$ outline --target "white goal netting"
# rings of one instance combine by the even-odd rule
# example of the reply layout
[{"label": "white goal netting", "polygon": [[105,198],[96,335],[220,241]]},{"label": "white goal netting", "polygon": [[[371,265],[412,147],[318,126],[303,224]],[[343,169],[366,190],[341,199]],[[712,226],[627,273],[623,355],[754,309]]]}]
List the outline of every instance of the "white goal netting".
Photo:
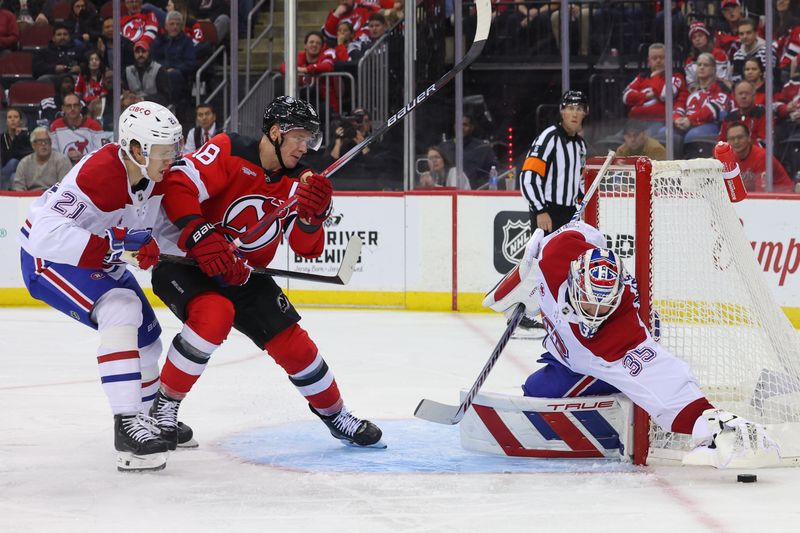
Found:
[{"label": "white goal netting", "polygon": [[[641,235],[636,235],[636,171],[633,166],[613,165],[603,177],[598,190],[598,227],[606,236],[610,247],[620,255],[629,271],[636,272],[634,243],[641,238],[649,239],[649,277],[639,275],[639,285],[649,282],[651,289],[651,324],[662,345],[690,365],[711,402],[751,420],[766,424],[800,423],[800,338],[774,299],[738,217],[725,191],[720,162],[708,160],[652,162],[650,195],[641,195],[639,201],[649,201],[652,210],[650,224],[639,224]],[[691,445],[688,437],[665,432],[650,424],[650,457],[677,458]]]}]

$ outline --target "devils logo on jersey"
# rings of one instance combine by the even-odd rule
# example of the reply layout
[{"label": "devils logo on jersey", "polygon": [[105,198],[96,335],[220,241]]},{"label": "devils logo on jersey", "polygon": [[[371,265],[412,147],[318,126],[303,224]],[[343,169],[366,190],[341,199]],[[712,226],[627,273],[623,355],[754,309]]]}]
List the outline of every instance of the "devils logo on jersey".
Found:
[{"label": "devils logo on jersey", "polygon": [[124,25],[121,32],[124,37],[133,42],[137,42],[144,36],[145,30],[145,24],[143,20],[137,18],[129,21]]},{"label": "devils logo on jersey", "polygon": [[87,147],[89,143],[89,140],[83,140],[79,141],[77,140],[66,144],[63,148],[63,153],[68,154],[71,150],[75,150],[82,154],[85,154]]},{"label": "devils logo on jersey", "polygon": [[[220,229],[233,240],[243,236],[250,230],[258,225],[272,210],[281,206],[281,202],[275,198],[258,195],[248,195],[237,199],[231,203],[226,211],[220,224]],[[261,230],[257,235],[248,238],[248,242],[240,246],[241,251],[251,251],[260,249],[269,244],[279,236],[281,220],[284,215],[268,227]]]}]

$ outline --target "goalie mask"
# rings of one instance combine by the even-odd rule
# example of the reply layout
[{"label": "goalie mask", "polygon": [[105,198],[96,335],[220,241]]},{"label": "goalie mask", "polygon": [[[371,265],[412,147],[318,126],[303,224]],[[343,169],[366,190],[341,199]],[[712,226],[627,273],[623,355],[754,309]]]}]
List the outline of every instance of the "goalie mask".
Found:
[{"label": "goalie mask", "polygon": [[595,248],[586,251],[570,263],[569,275],[567,279],[567,289],[570,302],[577,316],[581,333],[587,338],[593,336],[601,325],[617,308],[621,301],[623,290],[622,279],[624,272],[623,265],[614,252],[608,249],[600,248]]}]

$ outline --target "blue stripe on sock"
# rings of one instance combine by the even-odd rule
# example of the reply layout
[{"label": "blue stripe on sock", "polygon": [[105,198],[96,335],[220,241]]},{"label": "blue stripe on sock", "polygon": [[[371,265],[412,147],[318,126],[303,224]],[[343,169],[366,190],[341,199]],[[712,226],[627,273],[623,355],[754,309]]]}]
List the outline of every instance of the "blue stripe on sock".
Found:
[{"label": "blue stripe on sock", "polygon": [[156,393],[153,394],[142,398],[142,402],[148,402],[154,400]]},{"label": "blue stripe on sock", "polygon": [[101,382],[104,383],[118,382],[122,381],[141,380],[141,373],[138,372],[134,373],[122,374],[106,376],[101,377]]}]

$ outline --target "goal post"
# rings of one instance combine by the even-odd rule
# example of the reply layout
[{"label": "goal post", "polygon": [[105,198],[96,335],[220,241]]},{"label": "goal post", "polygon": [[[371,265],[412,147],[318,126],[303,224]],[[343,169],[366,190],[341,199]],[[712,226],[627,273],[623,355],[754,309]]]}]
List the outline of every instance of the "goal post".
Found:
[{"label": "goal post", "polygon": [[[793,464],[800,452],[794,449],[794,435],[800,436],[800,337],[775,301],[724,187],[721,162],[711,159],[684,161],[654,161],[641,157],[617,157],[601,179],[595,199],[586,207],[585,219],[605,234],[608,247],[614,250],[637,279],[640,297],[640,315],[655,338],[668,350],[689,364],[711,403],[764,425],[779,435],[783,458]],[[690,437],[662,431],[637,407],[634,432],[634,463],[645,465],[648,459],[679,460],[691,447]],[[587,188],[597,177],[603,158],[590,158],[585,176]]]}]

